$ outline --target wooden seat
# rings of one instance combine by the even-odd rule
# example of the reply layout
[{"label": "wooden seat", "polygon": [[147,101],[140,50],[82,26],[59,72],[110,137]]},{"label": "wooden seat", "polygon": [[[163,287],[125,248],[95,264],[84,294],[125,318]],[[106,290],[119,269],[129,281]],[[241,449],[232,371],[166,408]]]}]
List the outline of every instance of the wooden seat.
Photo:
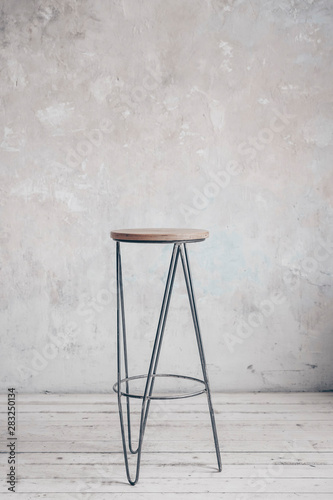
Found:
[{"label": "wooden seat", "polygon": [[209,234],[208,230],[198,229],[168,228],[141,228],[139,229],[120,229],[111,231],[111,238],[117,241],[148,242],[175,242],[198,241],[208,238]]}]

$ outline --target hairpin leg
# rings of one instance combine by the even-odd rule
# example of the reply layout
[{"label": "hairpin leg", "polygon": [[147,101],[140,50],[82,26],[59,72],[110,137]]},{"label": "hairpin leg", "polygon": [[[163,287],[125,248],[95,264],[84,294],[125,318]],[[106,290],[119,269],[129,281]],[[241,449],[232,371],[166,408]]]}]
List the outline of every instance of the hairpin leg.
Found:
[{"label": "hairpin leg", "polygon": [[222,466],[219,445],[216,427],[214,412],[212,404],[209,384],[204,353],[199,324],[191,276],[187,251],[185,243],[180,246],[181,259],[183,268],[187,291],[189,299],[191,310],[196,336],[200,358],[204,380],[206,388],[207,397],[211,421],[216,453],[218,466],[218,470],[222,471]]},{"label": "hairpin leg", "polygon": [[[142,445],[148,414],[154,383],[154,378],[153,376],[156,372],[169,306],[179,254],[179,244],[174,244],[163,300],[157,329],[148,372],[146,385],[142,401],[139,436],[139,440],[137,449],[133,450],[131,441],[130,418],[130,408],[129,397],[126,395],[127,403],[127,417],[128,431],[129,449],[132,454],[137,454],[137,460],[135,478],[131,479],[129,468],[128,456],[121,399],[121,336],[123,344],[125,372],[126,378],[128,378],[128,366],[126,336],[124,303],[120,247],[120,243],[117,242],[116,252],[117,268],[117,362],[118,402],[125,466],[128,480],[131,485],[135,485],[139,478]],[[126,393],[129,393],[128,381],[126,379]]]}]

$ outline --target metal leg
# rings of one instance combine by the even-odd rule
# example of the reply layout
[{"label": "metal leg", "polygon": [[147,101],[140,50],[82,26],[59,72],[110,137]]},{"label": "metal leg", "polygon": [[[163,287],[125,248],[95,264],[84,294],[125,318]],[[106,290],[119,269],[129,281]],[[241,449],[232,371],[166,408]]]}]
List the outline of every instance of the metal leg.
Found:
[{"label": "metal leg", "polygon": [[[159,359],[165,326],[169,308],[170,301],[179,255],[179,244],[174,244],[173,252],[170,265],[169,272],[166,284],[157,330],[153,352],[151,359],[147,381],[146,390],[147,390],[149,384],[149,380],[151,376],[156,374],[157,367]],[[151,399],[155,380],[152,376],[150,385],[146,409],[143,421],[143,431],[145,430]]]},{"label": "metal leg", "polygon": [[180,251],[182,264],[191,310],[196,335],[200,358],[204,380],[206,388],[207,397],[213,433],[218,466],[218,470],[222,471],[222,466],[219,446],[214,413],[212,403],[207,371],[200,330],[192,282],[187,251],[185,242],[180,247]]},{"label": "metal leg", "polygon": [[[134,452],[131,445],[130,418],[129,416],[130,410],[129,398],[127,396],[127,412],[128,432],[129,446],[131,453],[137,453],[137,461],[135,477],[132,481],[130,474],[122,408],[121,395],[121,336],[120,331],[122,331],[125,370],[126,378],[128,378],[128,370],[124,303],[121,262],[120,243],[117,242],[116,252],[117,268],[117,362],[118,402],[123,448],[126,472],[128,481],[131,485],[135,485],[139,478],[140,464],[143,438],[145,430],[154,382],[153,376],[156,372],[165,326],[176,269],[180,251],[179,244],[174,244],[162,305],[152,353],[150,363],[145,389],[142,401],[138,447]],[[128,388],[128,381],[126,381],[126,392],[129,393]]]},{"label": "metal leg", "polygon": [[[117,332],[119,332],[120,320],[122,325],[123,339],[124,361],[125,377],[128,378],[128,366],[127,347],[126,332],[125,319],[124,296],[123,292],[122,271],[121,261],[120,244],[121,243],[117,242],[117,306]],[[126,398],[127,408],[127,417],[128,435],[129,449],[132,454],[136,454],[138,450],[133,450],[132,444],[131,433],[130,410],[130,398],[128,397]],[[129,393],[129,385],[127,380],[126,383],[126,392]],[[120,303],[120,315],[119,312],[119,301]]]}]

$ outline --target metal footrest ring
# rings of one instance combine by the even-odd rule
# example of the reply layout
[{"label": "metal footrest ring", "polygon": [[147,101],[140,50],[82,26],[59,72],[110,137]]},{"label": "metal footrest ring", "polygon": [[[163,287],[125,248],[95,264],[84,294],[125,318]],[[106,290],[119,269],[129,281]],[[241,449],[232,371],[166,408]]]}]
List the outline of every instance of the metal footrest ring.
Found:
[{"label": "metal footrest ring", "polygon": [[[175,374],[153,374],[150,379],[167,377],[172,378],[178,378],[196,382],[197,383],[203,384],[204,388],[191,392],[186,392],[178,394],[171,394],[151,395],[146,397],[146,399],[155,400],[167,400],[188,398],[202,394],[206,392],[206,386],[204,381],[193,377]],[[139,375],[125,378],[120,381],[120,387],[123,382],[127,386],[126,390],[121,390],[120,392],[122,396],[133,398],[142,399],[144,398],[144,394],[138,394],[130,393],[128,389],[128,383],[131,381],[141,379],[147,379],[147,375]],[[114,392],[118,393],[118,383],[115,383],[113,387]]]}]

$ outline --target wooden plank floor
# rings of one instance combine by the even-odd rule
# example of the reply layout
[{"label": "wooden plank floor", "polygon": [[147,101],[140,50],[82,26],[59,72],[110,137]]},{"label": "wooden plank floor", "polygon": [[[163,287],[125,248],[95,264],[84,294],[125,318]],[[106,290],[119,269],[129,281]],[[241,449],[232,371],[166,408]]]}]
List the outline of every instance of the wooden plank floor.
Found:
[{"label": "wooden plank floor", "polygon": [[[152,402],[143,448],[140,482],[134,487],[127,484],[123,460],[116,395],[17,395],[18,481],[16,487],[20,500],[46,499],[51,500],[79,499],[86,500],[159,500],[182,499],[201,500],[209,494],[210,500],[333,500],[333,393],[257,393],[253,394],[214,394],[213,399],[222,454],[223,472],[218,474],[208,410],[205,395],[178,401]],[[0,499],[11,498],[5,481],[8,470],[6,396],[2,394],[0,410],[1,447],[0,460]],[[140,401],[134,405],[133,426],[138,424]]]}]

